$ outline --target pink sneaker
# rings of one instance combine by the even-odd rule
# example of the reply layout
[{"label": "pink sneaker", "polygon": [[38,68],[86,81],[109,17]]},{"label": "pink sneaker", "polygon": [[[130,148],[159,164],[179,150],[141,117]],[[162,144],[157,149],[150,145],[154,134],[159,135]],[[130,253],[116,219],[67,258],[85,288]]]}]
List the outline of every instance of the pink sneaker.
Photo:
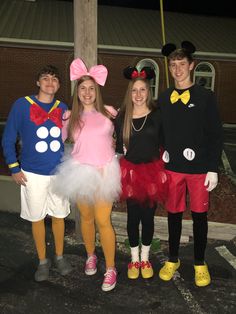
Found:
[{"label": "pink sneaker", "polygon": [[117,272],[115,268],[108,268],[105,274],[104,275],[104,280],[102,286],[102,290],[105,291],[109,291],[115,288],[117,280]]},{"label": "pink sneaker", "polygon": [[88,275],[94,275],[97,271],[97,265],[96,267],[97,261],[97,256],[94,254],[93,254],[89,256],[88,257],[86,261],[85,268],[85,274]]}]

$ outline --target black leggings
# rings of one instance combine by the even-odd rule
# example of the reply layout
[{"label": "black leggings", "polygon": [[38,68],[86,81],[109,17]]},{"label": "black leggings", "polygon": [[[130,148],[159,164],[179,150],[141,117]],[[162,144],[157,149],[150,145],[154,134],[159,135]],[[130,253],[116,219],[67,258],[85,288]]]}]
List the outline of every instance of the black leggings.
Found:
[{"label": "black leggings", "polygon": [[129,243],[131,247],[135,247],[139,245],[139,226],[141,221],[142,227],[141,235],[142,243],[142,244],[147,246],[151,244],[153,238],[154,230],[154,218],[155,212],[157,205],[151,207],[147,204],[140,204],[132,200],[127,200],[127,210],[128,214],[127,221],[127,230],[129,241]]},{"label": "black leggings", "polygon": [[[201,213],[191,212],[193,221],[193,225],[194,247],[194,262],[196,265],[200,265],[204,263],[205,257],[205,252],[207,241],[208,226],[207,217],[207,212]],[[183,213],[168,213],[168,220],[169,242],[169,261],[174,262],[178,260],[179,247],[182,228],[182,217]]]}]

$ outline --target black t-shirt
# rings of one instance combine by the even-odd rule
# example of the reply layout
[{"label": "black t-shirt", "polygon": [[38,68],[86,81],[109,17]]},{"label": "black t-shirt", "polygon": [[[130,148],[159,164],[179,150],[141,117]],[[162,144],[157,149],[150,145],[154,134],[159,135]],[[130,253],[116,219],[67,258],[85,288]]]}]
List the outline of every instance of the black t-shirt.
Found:
[{"label": "black t-shirt", "polygon": [[151,111],[147,116],[133,119],[132,122],[133,124],[128,148],[123,146],[123,126],[124,116],[121,114],[118,115],[115,121],[115,128],[117,141],[116,142],[116,152],[121,154],[125,154],[125,159],[131,162],[136,164],[141,163],[147,163],[159,158],[159,153],[161,133],[161,113],[159,109],[154,109],[156,110]]}]

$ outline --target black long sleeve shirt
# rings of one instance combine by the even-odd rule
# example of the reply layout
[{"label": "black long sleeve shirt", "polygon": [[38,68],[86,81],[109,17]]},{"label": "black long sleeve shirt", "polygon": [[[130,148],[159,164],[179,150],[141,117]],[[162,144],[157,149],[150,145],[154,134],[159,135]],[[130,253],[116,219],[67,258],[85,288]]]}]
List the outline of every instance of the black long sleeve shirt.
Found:
[{"label": "black long sleeve shirt", "polygon": [[[172,104],[170,101],[170,95],[174,89],[170,88],[160,95],[157,103],[161,110],[162,116],[162,122],[164,137],[164,148],[167,152],[169,157],[166,164],[166,169],[177,172],[194,174],[195,173],[217,172],[222,152],[222,127],[217,106],[216,98],[213,92],[197,85],[194,85],[189,88],[190,96],[190,100],[186,105],[180,100]],[[186,90],[176,90],[180,94]]]}]

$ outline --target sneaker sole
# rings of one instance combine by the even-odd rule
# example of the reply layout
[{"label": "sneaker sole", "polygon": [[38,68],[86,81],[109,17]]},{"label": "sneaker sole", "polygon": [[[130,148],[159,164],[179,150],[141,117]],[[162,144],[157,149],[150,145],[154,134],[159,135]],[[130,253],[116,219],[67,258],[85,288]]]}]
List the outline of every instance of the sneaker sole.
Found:
[{"label": "sneaker sole", "polygon": [[96,269],[92,271],[85,271],[85,274],[89,276],[93,275],[97,273],[97,269]]},{"label": "sneaker sole", "polygon": [[49,277],[49,274],[46,278],[46,276],[42,278],[35,278],[34,276],[34,278],[36,282],[40,282],[47,281]]},{"label": "sneaker sole", "polygon": [[102,285],[102,290],[106,292],[110,291],[114,289],[116,285],[116,281],[114,284],[108,287],[103,287]]},{"label": "sneaker sole", "polygon": [[47,281],[49,277],[49,272],[52,264],[50,259],[48,259],[48,269],[49,267],[48,271],[48,275],[43,276],[45,277],[41,276],[41,278],[36,278],[38,277],[34,275],[34,278],[36,282],[38,282]]}]

